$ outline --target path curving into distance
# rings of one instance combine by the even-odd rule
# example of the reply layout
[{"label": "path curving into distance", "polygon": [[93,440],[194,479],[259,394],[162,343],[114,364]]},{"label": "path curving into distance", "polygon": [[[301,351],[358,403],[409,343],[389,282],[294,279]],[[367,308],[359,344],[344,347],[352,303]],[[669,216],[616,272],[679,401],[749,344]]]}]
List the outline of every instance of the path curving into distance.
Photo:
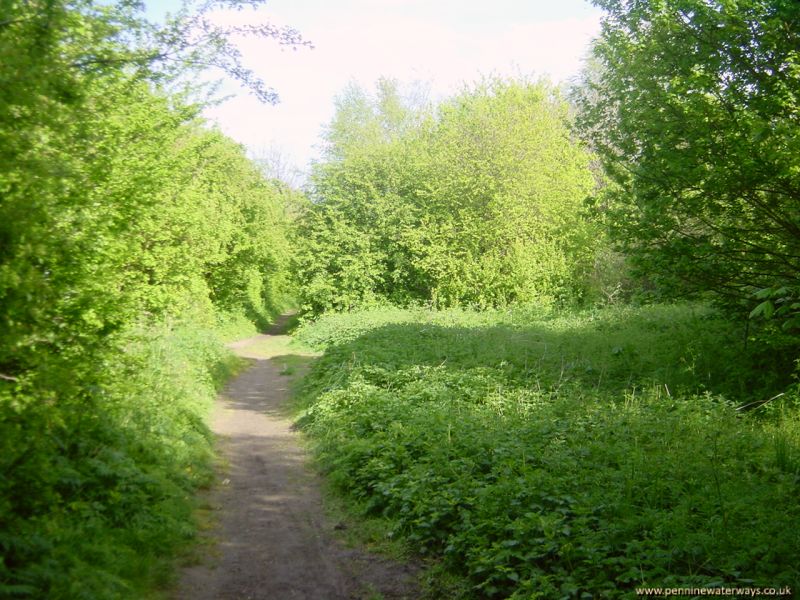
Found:
[{"label": "path curving into distance", "polygon": [[290,317],[284,315],[268,333],[229,345],[238,355],[254,360],[249,368],[230,382],[221,395],[212,416],[211,427],[218,439],[218,450],[226,466],[220,476],[221,484],[210,493],[209,502],[216,516],[217,526],[211,534],[216,542],[202,563],[183,570],[176,596],[178,600],[352,600],[371,598],[399,599],[419,597],[413,568],[345,546],[332,535],[334,526],[326,521],[321,502],[320,481],[309,466],[309,459],[283,408],[289,394],[285,365],[279,352],[287,352],[288,337],[282,334]]}]

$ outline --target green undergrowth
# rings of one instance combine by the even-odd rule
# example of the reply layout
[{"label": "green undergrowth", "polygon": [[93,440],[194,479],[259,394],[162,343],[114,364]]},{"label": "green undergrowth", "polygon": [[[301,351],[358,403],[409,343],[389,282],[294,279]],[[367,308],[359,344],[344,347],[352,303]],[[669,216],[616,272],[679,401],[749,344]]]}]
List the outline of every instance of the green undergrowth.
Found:
[{"label": "green undergrowth", "polygon": [[259,327],[252,321],[246,318],[246,316],[239,311],[234,313],[226,313],[220,314],[217,318],[217,323],[215,329],[223,341],[228,342],[249,337],[254,336],[259,332]]},{"label": "green undergrowth", "polygon": [[[387,309],[325,316],[300,328],[296,340],[325,350],[306,378],[299,399],[306,409],[299,419],[332,486],[366,517],[387,520],[386,533],[433,560],[449,596],[484,598],[628,598],[638,586],[791,586],[800,581],[800,504],[800,427],[788,371],[770,348],[744,344],[742,328],[703,306],[654,306],[557,315],[527,310],[483,312]],[[790,392],[754,411],[738,411],[736,406],[767,399],[786,389]]]},{"label": "green undergrowth", "polygon": [[212,439],[204,420],[219,387],[242,364],[223,348],[215,332],[190,323],[164,323],[127,334],[118,340],[118,354],[103,365],[97,365],[96,386],[91,389],[62,387],[61,397],[43,397],[34,385],[14,392],[14,406],[3,412],[1,447],[5,468],[0,479],[2,488],[0,514],[0,597],[87,600],[160,597],[156,591],[170,583],[174,568],[171,558],[193,538],[195,532],[194,491],[212,482]]}]

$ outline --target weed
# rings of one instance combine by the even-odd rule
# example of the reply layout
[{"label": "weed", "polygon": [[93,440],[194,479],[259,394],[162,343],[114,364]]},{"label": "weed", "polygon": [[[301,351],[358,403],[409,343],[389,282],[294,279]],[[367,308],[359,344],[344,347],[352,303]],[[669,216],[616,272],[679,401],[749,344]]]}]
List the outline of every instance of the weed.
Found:
[{"label": "weed", "polygon": [[386,310],[327,316],[299,328],[297,340],[325,349],[302,386],[300,423],[309,434],[320,465],[334,489],[348,497],[363,516],[385,522],[389,534],[441,565],[429,588],[448,591],[449,597],[504,598],[630,597],[637,586],[791,585],[800,578],[800,535],[793,525],[799,517],[797,457],[800,446],[800,418],[787,410],[778,421],[734,410],[748,399],[773,395],[778,377],[755,368],[761,348],[746,356],[736,344],[740,331],[703,306],[662,306],[603,310],[569,315],[458,311]]}]

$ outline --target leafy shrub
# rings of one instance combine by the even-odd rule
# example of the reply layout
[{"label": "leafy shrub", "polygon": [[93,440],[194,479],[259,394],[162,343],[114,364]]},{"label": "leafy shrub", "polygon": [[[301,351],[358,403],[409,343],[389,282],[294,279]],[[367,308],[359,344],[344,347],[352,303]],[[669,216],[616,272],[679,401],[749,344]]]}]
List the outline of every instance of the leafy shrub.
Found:
[{"label": "leafy shrub", "polygon": [[[213,329],[220,321],[238,329],[244,319],[263,323],[282,301],[288,255],[283,194],[246,159],[243,148],[197,121],[201,106],[187,104],[187,95],[168,93],[183,72],[180,61],[215,53],[224,69],[230,46],[213,26],[202,40],[182,41],[200,17],[187,9],[161,29],[137,16],[141,3],[54,0],[46,3],[4,2],[0,38],[0,319],[0,596],[45,598],[138,598],[169,574],[169,555],[192,534],[192,490],[208,481],[209,439],[204,423],[205,410],[228,360]],[[159,71],[156,62],[167,55],[170,66]]]},{"label": "leafy shrub", "polygon": [[4,389],[3,403],[14,402],[15,410],[4,410],[0,426],[4,474],[0,482],[0,596],[101,599],[140,597],[148,587],[166,582],[172,571],[165,558],[193,536],[193,490],[210,482],[211,439],[204,420],[218,386],[233,366],[215,334],[192,323],[147,328],[120,340],[119,352],[102,370],[92,390],[75,390],[72,396],[60,395],[56,403],[33,387],[21,387],[11,398]]},{"label": "leafy shrub", "polygon": [[636,586],[792,585],[800,575],[799,534],[791,525],[800,515],[795,498],[800,484],[800,419],[792,412],[777,421],[739,414],[729,400],[768,393],[769,376],[755,389],[742,348],[723,345],[739,338],[735,328],[704,307],[665,306],[535,318],[513,311],[491,313],[384,311],[325,316],[297,332],[300,340],[328,344],[305,383],[306,410],[299,421],[312,437],[321,467],[336,486],[367,513],[390,518],[394,535],[470,581],[475,598],[530,598],[631,597]]}]

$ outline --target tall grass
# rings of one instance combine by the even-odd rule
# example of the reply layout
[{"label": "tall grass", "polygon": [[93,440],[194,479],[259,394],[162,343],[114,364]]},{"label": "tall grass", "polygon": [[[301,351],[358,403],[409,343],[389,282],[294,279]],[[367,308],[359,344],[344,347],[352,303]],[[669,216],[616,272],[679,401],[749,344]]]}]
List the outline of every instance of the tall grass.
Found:
[{"label": "tall grass", "polygon": [[302,398],[307,407],[300,420],[314,442],[319,462],[334,485],[366,514],[390,520],[391,533],[466,582],[458,594],[478,598],[632,598],[637,586],[780,586],[800,582],[800,504],[800,419],[789,403],[771,415],[736,410],[736,405],[768,397],[790,381],[786,371],[762,369],[767,348],[743,347],[742,330],[703,306],[659,306],[556,315],[517,311],[473,313],[387,310],[325,317],[300,329],[298,340],[327,349],[307,379]]}]

